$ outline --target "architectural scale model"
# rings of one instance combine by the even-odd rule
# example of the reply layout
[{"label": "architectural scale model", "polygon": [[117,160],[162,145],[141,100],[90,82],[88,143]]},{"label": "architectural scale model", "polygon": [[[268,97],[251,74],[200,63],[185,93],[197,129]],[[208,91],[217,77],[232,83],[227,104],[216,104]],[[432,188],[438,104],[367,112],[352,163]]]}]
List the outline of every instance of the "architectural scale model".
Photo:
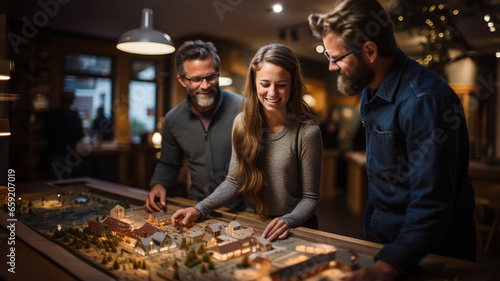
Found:
[{"label": "architectural scale model", "polygon": [[[117,280],[294,280],[321,278],[323,280],[339,280],[347,275],[358,266],[358,257],[353,251],[341,251],[330,245],[314,243],[292,237],[271,243],[261,236],[261,232],[251,227],[245,227],[236,220],[224,221],[217,219],[210,219],[185,227],[170,221],[170,215],[164,212],[147,213],[143,206],[137,206],[124,202],[114,201],[102,195],[93,194],[88,188],[70,188],[55,194],[35,194],[25,195],[18,203],[18,219],[26,225],[71,250],[68,254],[81,255],[98,267],[104,268],[109,275]],[[0,196],[0,203],[6,205],[6,199]]]}]

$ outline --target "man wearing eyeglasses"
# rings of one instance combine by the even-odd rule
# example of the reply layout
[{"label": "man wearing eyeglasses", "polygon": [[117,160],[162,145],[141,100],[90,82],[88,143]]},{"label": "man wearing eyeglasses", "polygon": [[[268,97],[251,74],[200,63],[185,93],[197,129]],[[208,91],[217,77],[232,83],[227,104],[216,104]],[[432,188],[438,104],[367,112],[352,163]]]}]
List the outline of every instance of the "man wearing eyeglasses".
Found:
[{"label": "man wearing eyeglasses", "polygon": [[[147,197],[145,206],[148,211],[153,212],[159,211],[166,204],[165,200],[168,188],[173,193],[172,187],[178,176],[184,157],[187,159],[191,182],[188,198],[197,201],[201,201],[214,191],[215,189],[226,177],[231,154],[231,136],[233,119],[240,111],[242,96],[219,89],[219,70],[220,60],[215,47],[211,42],[197,41],[186,41],[177,51],[176,60],[177,78],[179,82],[187,91],[187,98],[167,113],[162,130],[162,136],[161,155],[150,183],[151,190]],[[244,211],[245,206],[239,197],[225,207]],[[155,201],[160,200],[160,207]]]},{"label": "man wearing eyeglasses", "polygon": [[337,83],[340,92],[347,95],[362,94],[360,110],[362,123],[366,134],[366,167],[368,179],[368,198],[365,209],[364,230],[368,239],[385,245],[375,257],[375,264],[371,267],[358,270],[347,280],[394,280],[403,274],[412,274],[418,271],[418,263],[426,254],[431,253],[475,261],[474,196],[468,176],[469,144],[465,116],[459,99],[452,89],[435,74],[408,57],[396,45],[390,18],[378,2],[374,0],[339,0],[330,12],[323,14],[310,14],[309,21],[312,31],[321,37],[326,49],[325,54],[329,61],[329,70],[339,73]]}]

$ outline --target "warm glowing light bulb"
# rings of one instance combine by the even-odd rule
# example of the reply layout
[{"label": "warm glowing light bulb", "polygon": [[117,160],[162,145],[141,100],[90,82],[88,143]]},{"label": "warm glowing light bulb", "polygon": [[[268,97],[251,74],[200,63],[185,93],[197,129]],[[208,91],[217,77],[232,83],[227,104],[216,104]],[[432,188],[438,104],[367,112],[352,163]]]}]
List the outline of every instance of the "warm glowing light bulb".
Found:
[{"label": "warm glowing light bulb", "polygon": [[321,54],[321,52],[322,54],[325,50],[324,46],[321,45],[317,45],[316,48],[316,52]]},{"label": "warm glowing light bulb", "polygon": [[274,4],[272,8],[275,13],[281,13],[283,9],[283,6],[280,4]]},{"label": "warm glowing light bulb", "polygon": [[489,22],[491,18],[490,14],[486,14],[484,17],[484,20],[487,22]]}]

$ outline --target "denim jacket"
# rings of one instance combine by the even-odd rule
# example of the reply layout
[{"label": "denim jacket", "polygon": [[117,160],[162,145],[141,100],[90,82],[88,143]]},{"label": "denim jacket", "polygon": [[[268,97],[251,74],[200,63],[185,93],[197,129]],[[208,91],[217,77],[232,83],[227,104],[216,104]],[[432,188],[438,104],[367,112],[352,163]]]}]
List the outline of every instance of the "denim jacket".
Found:
[{"label": "denim jacket", "polygon": [[473,213],[474,209],[474,194],[468,178],[469,144],[465,117],[459,98],[449,86],[435,74],[408,57],[398,48],[393,64],[376,94],[370,87],[363,91],[361,105],[361,120],[366,132],[366,165],[368,180],[368,199],[365,212],[364,231],[368,234],[374,236],[376,242],[386,244],[375,258],[381,258],[388,261],[402,270],[410,272],[416,269],[420,260],[429,252],[461,258],[472,259],[469,255],[475,255],[475,243]]}]

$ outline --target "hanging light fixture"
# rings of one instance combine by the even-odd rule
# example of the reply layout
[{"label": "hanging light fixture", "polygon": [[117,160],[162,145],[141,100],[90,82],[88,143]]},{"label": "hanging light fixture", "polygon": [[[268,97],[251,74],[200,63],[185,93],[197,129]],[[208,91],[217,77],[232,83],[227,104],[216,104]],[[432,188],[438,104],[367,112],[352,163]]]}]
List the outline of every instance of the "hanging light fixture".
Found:
[{"label": "hanging light fixture", "polygon": [[169,35],[165,33],[153,29],[153,11],[149,8],[144,8],[142,11],[141,29],[135,29],[125,32],[120,38],[116,47],[122,51],[136,54],[151,55],[159,55],[168,54],[174,52],[175,48]]}]

